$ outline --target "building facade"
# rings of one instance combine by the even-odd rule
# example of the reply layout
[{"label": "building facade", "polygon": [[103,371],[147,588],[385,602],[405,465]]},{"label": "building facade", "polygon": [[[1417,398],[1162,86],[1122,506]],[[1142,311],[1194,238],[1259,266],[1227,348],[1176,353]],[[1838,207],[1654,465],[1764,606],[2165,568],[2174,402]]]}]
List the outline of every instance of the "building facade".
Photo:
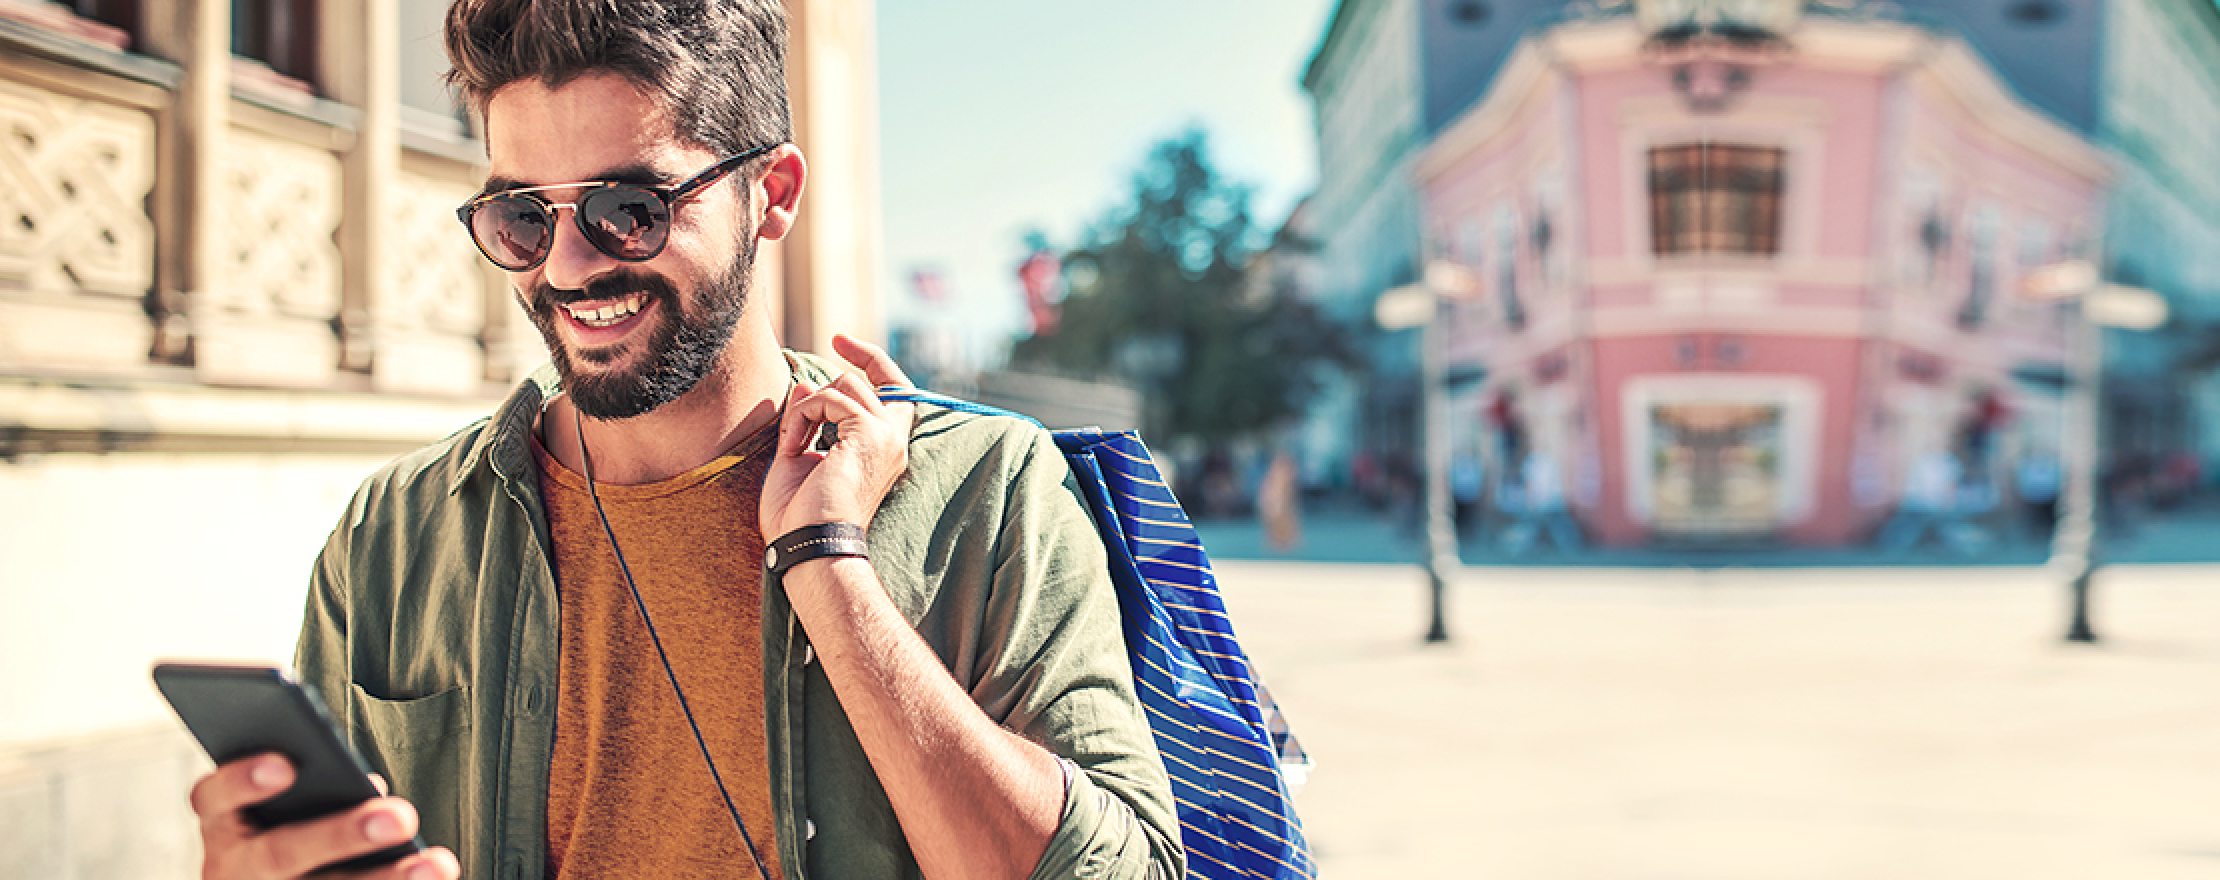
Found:
[{"label": "building facade", "polygon": [[2220,323],[2220,165],[2210,160],[2220,146],[2220,7],[2206,0],[2026,0],[2001,4],[1974,0],[1906,0],[1901,13],[1937,29],[1961,35],[1988,60],[2029,104],[2081,133],[2106,151],[2117,171],[2107,198],[2101,261],[2108,279],[2152,290],[2168,299],[2172,317],[2166,326],[2150,333],[2114,333],[2108,352],[2105,425],[2113,470],[2138,481],[2132,472],[2173,457],[2201,460],[2208,475],[2220,464],[2220,382],[2214,372],[2220,353],[2211,342]]},{"label": "building facade", "polygon": [[1416,279],[1422,259],[1420,208],[1411,177],[1416,154],[1486,91],[1493,77],[1525,34],[1570,15],[1566,0],[1345,0],[1337,6],[1301,79],[1313,105],[1319,159],[1318,186],[1310,200],[1309,234],[1314,237],[1319,271],[1316,285],[1304,288],[1326,314],[1367,337],[1368,368],[1359,374],[1330,376],[1295,437],[1306,486],[1345,488],[1393,471],[1408,479],[1416,467],[1418,402],[1416,332],[1372,334],[1372,307],[1381,292]]},{"label": "building facade", "polygon": [[[148,665],[162,655],[289,659],[309,564],[358,481],[390,456],[446,435],[482,415],[546,354],[499,273],[481,259],[455,222],[453,209],[476,192],[487,169],[476,123],[442,84],[444,0],[0,0],[0,560],[0,846],[0,877],[191,877],[198,857],[183,788],[205,765],[147,683]],[[813,171],[798,229],[780,246],[762,248],[755,301],[775,311],[789,345],[822,350],[835,331],[876,337],[877,183],[871,4],[852,0],[791,0],[790,78],[797,136]]]},{"label": "building facade", "polygon": [[1922,463],[1948,459],[1958,471],[1953,490],[1996,491],[2019,458],[2058,451],[2057,391],[2014,378],[2060,372],[2070,313],[2013,295],[2028,268],[2094,252],[2101,240],[2108,162],[2081,134],[2021,101],[1965,42],[1916,24],[1784,4],[1738,4],[1739,13],[1694,13],[1669,3],[1637,3],[1534,30],[1517,45],[1478,101],[1434,138],[1416,164],[1428,254],[1468,268],[1474,295],[1450,309],[1451,373],[1481,376],[1455,403],[1457,448],[1484,462],[1499,492],[1543,477],[1594,538],[1613,544],[1762,540],[1827,546],[1864,540],[1901,501]]},{"label": "building facade", "polygon": [[[1401,180],[1377,173],[1386,156],[1406,158],[1432,141],[1490,91],[1522,41],[1573,19],[1635,14],[1637,6],[1654,7],[1661,19],[1686,18],[1702,9],[1805,8],[1822,17],[1890,20],[1961,39],[2026,108],[2083,137],[2104,152],[2116,171],[2104,201],[2106,228],[2094,255],[2108,281],[2151,289],[2168,300],[2173,318],[2154,332],[2107,331],[2106,468],[2135,495],[2180,495],[2197,483],[2211,483],[2220,466],[2220,345],[2211,342],[2220,326],[2220,183],[2210,159],[2220,127],[2220,9],[2208,0],[1915,0],[1884,4],[1845,0],[1746,3],[1529,0],[1348,0],[1339,6],[1305,76],[1319,124],[1323,279],[1317,294],[1362,327],[1362,313],[1379,292],[1415,278],[1419,234],[1406,218],[1420,209]],[[1305,426],[1306,478],[1316,483],[1360,458],[1378,458],[1415,445],[1414,343],[1407,334],[1377,337],[1370,353],[1374,364],[1361,388],[1354,380],[1317,405]],[[1415,139],[1393,140],[1395,132],[1416,132]]]},{"label": "building facade", "polygon": [[[1414,279],[1419,260],[1418,210],[1409,167],[1426,138],[1420,55],[1420,0],[1345,0],[1337,9],[1301,81],[1313,104],[1321,175],[1308,207],[1321,272],[1316,287],[1306,291],[1327,317],[1352,328],[1368,328],[1372,303],[1380,291]],[[1327,377],[1296,436],[1304,483],[1315,486],[1347,486],[1360,456],[1382,449],[1412,448],[1410,425],[1416,397],[1407,390],[1417,362],[1406,339],[1372,338],[1366,349],[1375,366],[1368,378],[1338,373]]]}]

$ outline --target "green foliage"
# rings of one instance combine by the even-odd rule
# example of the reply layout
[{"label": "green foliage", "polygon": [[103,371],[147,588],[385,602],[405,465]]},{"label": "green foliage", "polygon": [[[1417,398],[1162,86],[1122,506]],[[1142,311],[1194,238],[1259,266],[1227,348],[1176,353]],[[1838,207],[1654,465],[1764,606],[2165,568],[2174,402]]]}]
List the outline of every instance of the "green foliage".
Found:
[{"label": "green foliage", "polygon": [[1157,438],[1190,437],[1212,445],[1267,431],[1298,415],[1317,385],[1316,368],[1324,361],[1355,364],[1345,334],[1293,291],[1251,282],[1249,270],[1268,237],[1249,216],[1249,189],[1222,178],[1209,164],[1204,134],[1194,131],[1159,144],[1134,176],[1131,202],[1116,210],[1063,259],[1069,289],[1056,332],[1021,340],[1011,358],[1019,366],[1099,378],[1116,378],[1142,390],[1148,402],[1145,431]]}]

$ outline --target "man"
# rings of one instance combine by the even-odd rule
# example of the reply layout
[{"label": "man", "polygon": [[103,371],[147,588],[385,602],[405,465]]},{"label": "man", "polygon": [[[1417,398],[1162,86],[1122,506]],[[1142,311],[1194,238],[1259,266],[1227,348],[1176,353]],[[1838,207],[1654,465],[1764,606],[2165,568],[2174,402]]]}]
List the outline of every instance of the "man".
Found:
[{"label": "man", "polygon": [[394,794],[329,818],[262,831],[239,811],[285,789],[292,770],[276,755],[228,763],[195,785],[209,877],[290,877],[421,834],[434,847],[365,877],[1177,877],[1182,871],[1169,788],[1133,691],[1101,548],[1050,438],[1021,421],[879,403],[871,386],[907,382],[881,350],[844,338],[835,347],[863,376],[778,348],[766,311],[748,302],[756,242],[790,230],[806,168],[790,137],[782,75],[785,25],[776,0],[460,0],[449,13],[448,40],[457,86],[484,114],[491,178],[461,213],[480,249],[506,271],[555,360],[489,418],[367,479],[318,560],[297,663]]}]

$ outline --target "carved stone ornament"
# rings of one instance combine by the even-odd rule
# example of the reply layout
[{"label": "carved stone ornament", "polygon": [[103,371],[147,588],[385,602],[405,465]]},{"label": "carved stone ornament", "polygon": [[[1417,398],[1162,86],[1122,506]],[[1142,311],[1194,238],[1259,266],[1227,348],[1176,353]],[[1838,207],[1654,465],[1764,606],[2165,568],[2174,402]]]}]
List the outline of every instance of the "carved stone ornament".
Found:
[{"label": "carved stone ornament", "polygon": [[234,128],[222,139],[217,192],[222,258],[201,306],[236,316],[283,317],[327,321],[336,315],[341,302],[340,255],[334,236],[341,213],[342,174],[339,159],[330,152]]},{"label": "carved stone ornament", "polygon": [[57,95],[19,83],[0,80],[0,283],[45,293],[94,293],[140,298],[152,283],[154,231],[145,207],[154,182],[155,125],[145,112]]},{"label": "carved stone ornament", "polygon": [[340,161],[330,152],[234,128],[220,141],[219,174],[212,196],[216,199],[218,258],[206,286],[191,304],[195,341],[194,365],[201,380],[208,383],[287,387],[326,387],[337,373],[341,350],[334,320],[341,306],[340,256],[334,236],[340,215],[342,184]]},{"label": "carved stone ornament", "polygon": [[375,333],[374,382],[380,390],[467,394],[478,390],[485,373],[485,350],[481,338],[486,320],[487,274],[479,267],[481,257],[454,219],[453,209],[476,192],[466,185],[408,173],[399,175],[389,201],[388,231],[396,261],[372,304]]}]

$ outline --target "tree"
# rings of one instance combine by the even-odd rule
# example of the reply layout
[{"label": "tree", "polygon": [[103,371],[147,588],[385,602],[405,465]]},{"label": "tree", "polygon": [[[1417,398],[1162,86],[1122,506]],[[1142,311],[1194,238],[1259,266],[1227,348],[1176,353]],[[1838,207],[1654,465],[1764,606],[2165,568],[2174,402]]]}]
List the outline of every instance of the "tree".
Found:
[{"label": "tree", "polygon": [[1116,378],[1142,390],[1149,402],[1143,429],[1155,438],[1193,438],[1211,446],[1270,430],[1297,415],[1317,387],[1316,368],[1324,362],[1356,363],[1343,332],[1292,291],[1251,283],[1248,270],[1269,237],[1249,216],[1249,188],[1222,178],[1209,164],[1205,134],[1193,130],[1157,145],[1133,178],[1131,202],[1114,210],[1062,259],[1068,288],[1055,332],[1020,340],[1011,357],[1016,365],[1099,378]]}]

